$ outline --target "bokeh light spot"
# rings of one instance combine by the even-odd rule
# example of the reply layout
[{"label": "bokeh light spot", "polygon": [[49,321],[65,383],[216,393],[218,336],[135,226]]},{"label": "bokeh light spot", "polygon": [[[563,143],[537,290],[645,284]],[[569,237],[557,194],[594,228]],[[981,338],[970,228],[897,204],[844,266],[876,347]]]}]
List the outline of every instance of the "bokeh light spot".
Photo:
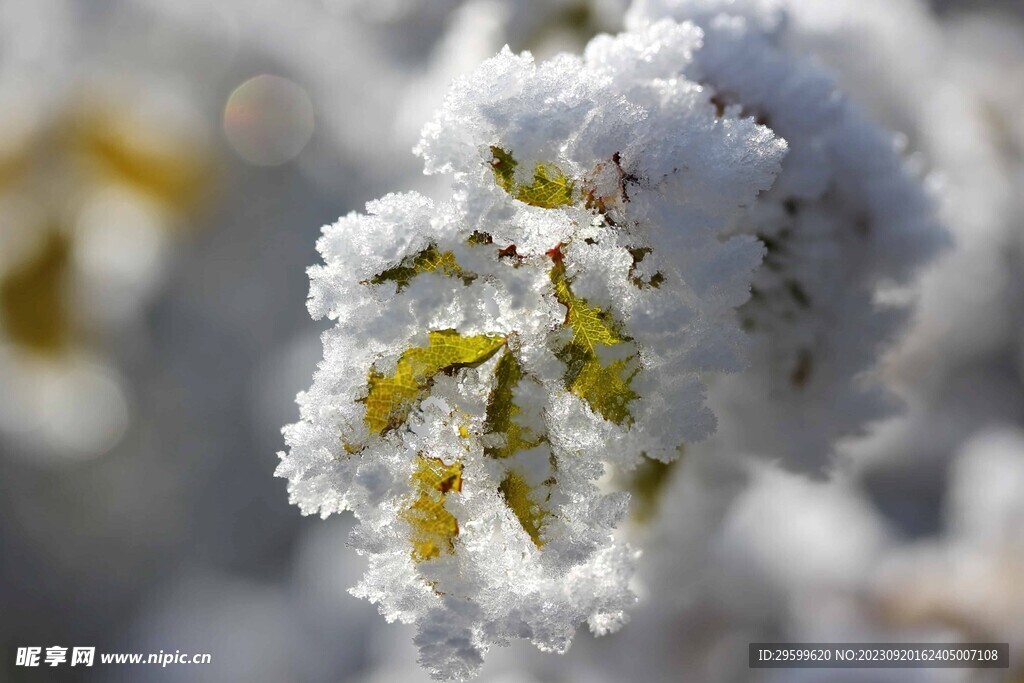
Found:
[{"label": "bokeh light spot", "polygon": [[259,75],[241,84],[230,94],[225,107],[223,121],[224,132],[231,147],[246,162],[261,166],[276,166],[291,160],[299,154],[311,138],[315,126],[313,105],[306,91],[291,80],[274,75]]}]

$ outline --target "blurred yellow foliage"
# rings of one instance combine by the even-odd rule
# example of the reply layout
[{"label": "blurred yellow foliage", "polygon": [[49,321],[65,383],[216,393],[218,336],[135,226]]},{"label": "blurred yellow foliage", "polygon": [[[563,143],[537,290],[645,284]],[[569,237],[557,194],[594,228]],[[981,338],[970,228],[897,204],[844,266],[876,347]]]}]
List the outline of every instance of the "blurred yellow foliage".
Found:
[{"label": "blurred yellow foliage", "polygon": [[0,316],[4,330],[12,342],[36,353],[49,355],[60,353],[68,347],[71,334],[66,296],[68,284],[70,245],[68,238],[62,232],[52,231],[31,257],[21,262],[0,280]]},{"label": "blurred yellow foliage", "polygon": [[[27,352],[55,356],[72,348],[80,335],[69,296],[74,289],[73,257],[80,231],[79,213],[92,197],[110,187],[145,197],[173,219],[195,204],[209,187],[213,169],[206,151],[149,121],[143,122],[120,111],[115,104],[95,105],[73,102],[66,115],[56,117],[51,125],[20,132],[20,137],[6,146],[12,152],[0,161],[0,200],[10,200],[11,205],[34,206],[33,224],[10,225],[9,230],[22,233],[40,246],[26,250],[23,258],[0,273],[0,322],[8,340]],[[160,226],[169,229],[181,221],[166,220]],[[4,218],[15,221],[24,220],[15,213]]]}]

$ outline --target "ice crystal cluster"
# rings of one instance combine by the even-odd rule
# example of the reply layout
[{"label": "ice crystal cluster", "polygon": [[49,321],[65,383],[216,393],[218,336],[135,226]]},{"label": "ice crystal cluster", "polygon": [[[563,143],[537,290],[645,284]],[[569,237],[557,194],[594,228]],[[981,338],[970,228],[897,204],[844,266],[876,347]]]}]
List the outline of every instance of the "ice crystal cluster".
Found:
[{"label": "ice crystal cluster", "polygon": [[705,387],[731,427],[729,447],[821,467],[833,438],[856,429],[886,405],[876,387],[858,384],[902,316],[880,302],[884,287],[901,283],[938,242],[927,195],[902,162],[894,140],[839,94],[832,78],[787,44],[786,15],[771,2],[704,2],[638,2],[629,12],[625,33],[595,37],[580,57],[562,54],[542,64],[506,49],[452,86],[417,147],[427,173],[449,178],[450,197],[437,201],[418,194],[390,194],[326,228],[318,246],[325,264],[312,268],[311,314],[337,321],[324,336],[324,357],[310,390],[300,395],[301,421],[284,430],[288,446],[278,470],[303,513],[355,512],[354,548],[369,558],[369,570],[352,592],[377,604],[386,618],[416,625],[422,664],[438,678],[465,678],[475,673],[489,647],[524,637],[543,650],[564,652],[581,622],[599,635],[620,627],[634,598],[629,583],[637,552],[612,534],[628,509],[629,494],[607,484],[604,473],[675,461],[682,446],[702,441],[716,430]]},{"label": "ice crystal cluster", "polygon": [[789,148],[781,173],[770,192],[763,194],[734,230],[759,237],[768,251],[752,282],[751,300],[739,310],[741,322],[753,342],[748,372],[723,379],[715,385],[712,404],[723,423],[719,438],[725,451],[758,453],[812,473],[827,467],[835,439],[859,433],[867,422],[888,416],[895,404],[873,372],[879,356],[905,322],[907,298],[890,294],[906,283],[943,243],[931,199],[916,172],[901,156],[902,140],[874,124],[864,109],[839,92],[834,75],[819,66],[801,45],[808,40],[796,21],[798,8],[763,0],[729,3],[683,0],[638,0],[627,15],[627,26],[640,27],[666,17],[696,23],[704,32],[703,44],[687,73],[714,90],[718,107],[757,119],[787,141]]}]

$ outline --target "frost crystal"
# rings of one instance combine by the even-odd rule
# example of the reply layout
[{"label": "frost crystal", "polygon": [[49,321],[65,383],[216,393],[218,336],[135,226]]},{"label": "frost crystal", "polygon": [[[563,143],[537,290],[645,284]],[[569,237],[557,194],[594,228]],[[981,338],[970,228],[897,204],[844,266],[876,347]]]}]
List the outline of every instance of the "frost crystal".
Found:
[{"label": "frost crystal", "polygon": [[707,438],[716,424],[705,403],[704,374],[742,369],[745,343],[735,310],[748,300],[750,281],[765,251],[755,236],[730,230],[759,193],[771,187],[787,145],[738,109],[718,113],[710,91],[686,77],[703,36],[695,26],[665,21],[591,43],[583,58],[563,55],[543,64],[505,50],[452,87],[443,107],[425,128],[418,150],[429,173],[450,176],[453,198],[439,203],[417,194],[391,194],[326,228],[318,246],[325,264],[312,268],[311,314],[338,321],[324,336],[324,358],[310,391],[299,396],[302,421],[285,429],[289,451],[277,472],[290,480],[291,499],[306,513],[352,510],[359,521],[351,541],[371,566],[353,593],[378,604],[386,619],[417,624],[421,661],[437,678],[464,678],[476,672],[488,647],[524,637],[543,650],[563,652],[582,621],[598,635],[620,627],[634,598],[628,587],[636,552],[611,538],[629,495],[596,487],[607,463],[628,471],[648,459],[672,461],[682,444]]},{"label": "frost crystal", "polygon": [[868,421],[888,416],[894,403],[878,381],[869,377],[882,351],[901,328],[907,308],[886,293],[907,282],[944,242],[930,197],[901,155],[898,139],[872,122],[866,112],[839,92],[834,77],[804,53],[799,11],[826,11],[823,4],[775,0],[637,0],[626,19],[634,30],[666,17],[695,23],[704,31],[704,43],[685,73],[712,91],[715,104],[723,114],[753,116],[787,141],[789,150],[778,179],[734,228],[737,234],[757,235],[768,251],[754,277],[751,300],[739,310],[741,323],[752,339],[751,370],[715,382],[710,402],[724,425],[718,438],[722,451],[758,453],[813,472],[823,469],[836,438],[858,433]]}]

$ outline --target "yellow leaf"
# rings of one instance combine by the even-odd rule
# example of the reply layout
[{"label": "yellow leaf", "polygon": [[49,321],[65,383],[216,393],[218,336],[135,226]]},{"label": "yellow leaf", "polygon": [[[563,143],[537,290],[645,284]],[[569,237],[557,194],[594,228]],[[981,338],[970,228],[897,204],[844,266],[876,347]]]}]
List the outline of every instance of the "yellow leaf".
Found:
[{"label": "yellow leaf", "polygon": [[389,281],[395,282],[399,292],[406,288],[412,279],[418,274],[430,272],[439,272],[449,277],[460,277],[467,285],[475,279],[476,275],[465,271],[460,267],[453,252],[449,251],[440,252],[435,245],[431,245],[417,254],[406,258],[398,266],[385,270],[368,281],[369,284],[379,284]]},{"label": "yellow leaf", "polygon": [[664,275],[659,271],[655,272],[646,280],[636,274],[637,266],[642,262],[646,255],[651,253],[652,249],[648,247],[629,248],[628,250],[632,258],[632,262],[629,268],[628,277],[632,284],[641,289],[648,287],[658,288],[664,281]]},{"label": "yellow leaf", "polygon": [[550,494],[546,494],[543,501],[539,501],[534,498],[541,493],[540,487],[532,487],[527,482],[517,471],[509,469],[499,486],[499,492],[506,502],[534,543],[539,549],[544,544],[541,535],[541,529],[549,513],[542,507],[541,502],[547,502],[547,498]]},{"label": "yellow leaf", "polygon": [[379,434],[398,426],[404,421],[415,402],[420,399],[430,386],[435,376],[442,372],[452,372],[463,367],[474,367],[487,360],[504,345],[505,339],[499,336],[489,335],[461,336],[454,330],[430,331],[428,346],[407,349],[398,360],[394,374],[387,376],[378,373],[374,367],[370,370],[368,382],[368,394],[364,401],[366,405],[365,422],[371,433]]},{"label": "yellow leaf", "polygon": [[[518,423],[515,418],[522,412],[514,399],[515,388],[526,377],[521,365],[512,352],[506,351],[497,364],[495,370],[495,385],[488,400],[484,426],[486,432],[491,438],[498,437],[501,443],[484,447],[485,456],[503,460],[521,451],[530,450],[547,442],[546,435],[535,434],[533,430]],[[553,475],[540,486],[532,487],[516,469],[508,468],[499,486],[499,491],[508,506],[538,548],[542,546],[541,529],[550,512],[544,506],[550,497],[550,489],[556,483]],[[551,469],[555,470],[555,460],[547,449],[547,456]]]},{"label": "yellow leaf", "polygon": [[533,178],[529,184],[519,182],[516,178],[516,171],[518,164],[511,153],[497,146],[491,146],[493,158],[491,163],[496,183],[515,198],[530,205],[549,209],[572,205],[574,201],[575,191],[575,183],[561,171],[559,167],[553,164],[540,162],[534,167]]},{"label": "yellow leaf", "polygon": [[519,424],[514,418],[522,411],[515,403],[513,393],[515,388],[523,378],[524,374],[521,366],[513,353],[507,351],[499,360],[495,369],[495,385],[488,400],[484,426],[486,433],[500,435],[503,441],[502,445],[486,447],[483,452],[489,457],[503,459],[519,451],[533,448],[546,441],[546,437],[534,434],[532,430]]},{"label": "yellow leaf", "polygon": [[453,492],[460,492],[462,487],[462,465],[459,461],[449,465],[437,458],[421,456],[417,457],[417,467],[411,478],[417,500],[402,513],[402,518],[411,525],[412,557],[417,561],[423,561],[454,552],[454,540],[459,532],[457,519],[445,508],[446,496]]},{"label": "yellow leaf", "polygon": [[620,333],[609,312],[590,304],[572,292],[558,249],[554,252],[555,264],[550,273],[556,297],[567,309],[566,324],[572,329],[572,340],[556,354],[567,366],[565,381],[567,388],[585,401],[606,419],[619,424],[632,424],[629,404],[639,396],[629,387],[639,368],[635,352],[603,364],[599,353],[602,348],[632,343],[630,339]]},{"label": "yellow leaf", "polygon": [[619,335],[609,313],[597,307],[591,306],[584,300],[574,295],[565,274],[565,269],[563,263],[557,263],[549,274],[554,286],[556,297],[567,309],[566,322],[573,331],[573,343],[590,352],[594,352],[599,345],[609,346],[625,341]]},{"label": "yellow leaf", "polygon": [[632,417],[629,410],[629,404],[639,396],[631,390],[630,383],[638,371],[634,357],[617,360],[603,366],[595,355],[583,355],[579,346],[570,344],[558,355],[569,367],[567,382],[569,389],[589,403],[590,407],[606,419],[618,424],[632,424]]}]

